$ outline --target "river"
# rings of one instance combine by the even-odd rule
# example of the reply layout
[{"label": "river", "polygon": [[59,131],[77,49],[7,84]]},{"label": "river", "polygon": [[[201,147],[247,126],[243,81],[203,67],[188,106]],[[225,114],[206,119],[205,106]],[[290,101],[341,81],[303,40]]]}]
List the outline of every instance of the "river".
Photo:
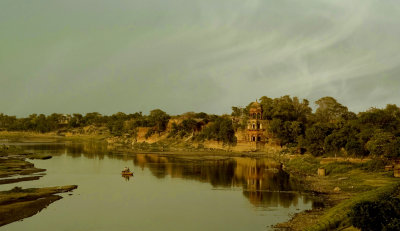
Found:
[{"label": "river", "polygon": [[[39,180],[0,185],[0,191],[8,190],[16,186],[26,187],[46,187],[77,184],[79,188],[70,193],[61,194],[64,198],[50,205],[39,213],[29,218],[0,227],[0,230],[39,230],[94,231],[125,230],[202,230],[272,230],[271,225],[288,220],[292,214],[312,208],[313,202],[307,195],[299,192],[300,186],[284,172],[276,168],[277,164],[267,158],[227,157],[209,154],[200,156],[184,155],[135,154],[118,153],[108,150],[106,146],[93,143],[77,143],[59,142],[57,143],[13,143],[35,152],[51,153],[54,158],[46,160],[30,160],[36,167],[47,169],[46,174]],[[126,166],[134,170],[134,177],[122,177],[120,172]]]}]

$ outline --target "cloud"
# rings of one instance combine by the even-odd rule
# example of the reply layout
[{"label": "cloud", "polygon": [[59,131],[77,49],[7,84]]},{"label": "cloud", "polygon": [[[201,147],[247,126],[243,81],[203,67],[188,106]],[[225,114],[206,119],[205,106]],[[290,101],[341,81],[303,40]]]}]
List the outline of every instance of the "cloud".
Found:
[{"label": "cloud", "polygon": [[[37,5],[33,5],[28,15],[30,19],[25,25],[18,21],[18,7],[8,7],[9,11],[0,25],[8,30],[6,43],[0,43],[0,48],[6,52],[0,55],[0,90],[16,100],[12,102],[0,98],[0,104],[4,113],[24,115],[34,112],[79,112],[98,111],[109,114],[118,111],[147,111],[158,106],[174,114],[190,111],[202,111],[218,113],[229,113],[231,105],[244,105],[262,95],[277,97],[288,94],[314,100],[327,95],[339,98],[342,103],[355,110],[361,110],[369,107],[368,101],[355,103],[354,98],[367,98],[377,106],[395,102],[399,95],[385,89],[391,89],[387,82],[396,83],[399,71],[400,53],[399,36],[400,8],[394,1],[363,0],[347,1],[343,0],[309,1],[270,0],[188,1],[179,0],[123,1],[110,4],[106,1],[96,1],[96,7],[92,7],[92,1],[69,2],[64,2],[62,7],[42,0]],[[0,4],[0,13],[8,8]],[[70,12],[64,12],[61,8],[69,8]],[[379,77],[386,82],[376,81]],[[19,37],[30,39],[11,39]],[[358,87],[361,82],[365,88]]]}]

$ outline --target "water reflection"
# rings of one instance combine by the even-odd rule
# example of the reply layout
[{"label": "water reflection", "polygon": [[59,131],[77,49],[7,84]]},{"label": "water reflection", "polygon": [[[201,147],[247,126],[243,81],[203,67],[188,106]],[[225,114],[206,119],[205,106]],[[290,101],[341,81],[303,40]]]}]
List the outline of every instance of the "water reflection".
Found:
[{"label": "water reflection", "polygon": [[[243,194],[249,201],[253,205],[258,208],[283,207],[297,206],[301,199],[305,205],[311,201],[307,196],[303,196],[298,193],[301,189],[298,183],[282,170],[279,164],[270,159],[262,158],[238,157],[204,156],[199,157],[193,156],[150,154],[133,154],[119,153],[109,149],[106,144],[96,142],[74,143],[59,143],[51,144],[47,143],[37,144],[25,144],[24,148],[32,151],[49,153],[57,155],[66,155],[75,158],[83,157],[91,159],[97,159],[102,160],[106,156],[111,159],[120,159],[132,161],[135,167],[143,170],[146,168],[150,170],[153,176],[159,179],[164,179],[167,177],[198,181],[211,184],[214,189],[230,189],[234,188],[242,190]],[[132,176],[123,175],[124,181],[129,181]]]},{"label": "water reflection", "polygon": [[167,177],[187,179],[210,183],[214,187],[218,189],[238,187],[242,188],[244,196],[256,207],[275,207],[280,206],[284,207],[295,206],[301,198],[305,198],[304,204],[310,201],[305,197],[301,197],[298,193],[293,192],[300,190],[299,185],[285,172],[281,168],[279,164],[269,159],[263,158],[236,157],[228,158],[220,158],[204,157],[200,158],[173,156],[161,156],[158,154],[136,154],[133,158],[135,165],[143,169],[148,167],[154,176],[161,179]]},{"label": "water reflection", "polygon": [[122,175],[122,179],[123,178],[126,180],[124,181],[129,181],[131,177],[134,177],[130,175]]}]

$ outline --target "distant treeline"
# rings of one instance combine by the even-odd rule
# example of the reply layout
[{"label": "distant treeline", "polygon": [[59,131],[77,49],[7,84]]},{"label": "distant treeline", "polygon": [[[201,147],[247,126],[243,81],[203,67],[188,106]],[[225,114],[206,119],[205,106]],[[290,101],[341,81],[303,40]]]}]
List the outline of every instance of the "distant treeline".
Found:
[{"label": "distant treeline", "polygon": [[[383,109],[372,108],[364,112],[354,113],[331,97],[324,97],[316,101],[317,109],[313,112],[307,99],[300,100],[296,97],[285,96],[274,99],[264,96],[260,98],[260,103],[263,110],[263,118],[269,121],[268,131],[275,137],[280,140],[281,145],[293,150],[303,153],[307,151],[316,156],[334,153],[344,153],[350,156],[367,156],[400,157],[400,109],[395,105],[389,104]],[[98,127],[107,127],[112,135],[119,136],[126,134],[136,137],[139,127],[149,127],[147,138],[153,134],[164,132],[167,128],[168,122],[172,117],[160,109],[154,109],[147,116],[141,113],[127,114],[121,112],[108,116],[95,112],[84,115],[78,114],[66,115],[60,114],[42,115],[33,114],[26,118],[21,118],[0,114],[0,130],[48,132],[66,129],[82,128],[90,125]],[[168,136],[172,138],[190,137],[196,140],[216,140],[228,144],[236,144],[235,130],[244,129],[247,125],[248,114],[251,104],[246,107],[232,107],[232,115],[210,115],[203,112],[199,113],[189,112],[179,116],[181,123],[173,123]]]},{"label": "distant treeline", "polygon": [[[297,97],[284,96],[279,98],[272,99],[265,96],[259,100],[263,110],[263,118],[269,120],[269,131],[280,140],[281,145],[294,148],[301,152],[307,151],[316,156],[326,154],[343,152],[351,156],[366,156],[370,155],[388,157],[400,157],[400,108],[395,105],[389,104],[383,109],[372,108],[364,112],[356,113],[349,111],[347,107],[339,103],[333,97],[323,97],[315,102],[318,107],[314,113],[312,111],[307,100],[300,101]],[[233,116],[244,117],[245,122],[250,105],[245,108],[233,107]],[[236,125],[244,127],[245,123]]]},{"label": "distant treeline", "polygon": [[[97,112],[87,113],[86,115],[78,114],[67,115],[54,113],[50,115],[38,114],[33,114],[25,118],[18,118],[15,116],[11,116],[0,114],[0,130],[13,131],[28,131],[44,133],[83,128],[87,126],[103,127],[107,127],[112,135],[117,136],[128,135],[136,138],[139,127],[149,127],[146,137],[147,138],[154,134],[160,134],[166,130],[171,116],[159,109],[151,110],[149,115],[144,115],[140,112],[132,114],[127,114],[119,112],[110,116],[102,115]],[[231,118],[226,115],[221,116],[215,115],[210,115],[203,112],[199,113],[189,112],[179,116],[184,118],[180,124],[172,123],[171,131],[168,135],[170,138],[192,136],[192,139],[199,140],[214,140],[224,142],[222,143],[232,145],[236,143],[236,139]]]}]

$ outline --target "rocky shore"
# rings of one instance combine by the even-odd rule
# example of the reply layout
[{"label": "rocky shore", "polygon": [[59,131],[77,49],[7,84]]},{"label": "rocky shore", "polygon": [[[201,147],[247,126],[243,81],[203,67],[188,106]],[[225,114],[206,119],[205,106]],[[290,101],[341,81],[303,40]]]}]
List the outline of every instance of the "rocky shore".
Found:
[{"label": "rocky shore", "polygon": [[[34,215],[39,212],[50,204],[62,198],[58,193],[62,193],[71,191],[77,188],[76,184],[75,185],[63,186],[44,188],[35,188],[23,189],[20,187],[16,187],[8,191],[4,191],[0,192],[0,226],[8,224]],[[38,180],[43,175],[30,175],[37,173],[43,172],[46,170],[37,168],[25,159],[48,159],[52,157],[50,155],[46,155],[30,153],[25,152],[20,148],[13,146],[2,145],[0,148],[0,184],[7,184],[25,181]]]}]

